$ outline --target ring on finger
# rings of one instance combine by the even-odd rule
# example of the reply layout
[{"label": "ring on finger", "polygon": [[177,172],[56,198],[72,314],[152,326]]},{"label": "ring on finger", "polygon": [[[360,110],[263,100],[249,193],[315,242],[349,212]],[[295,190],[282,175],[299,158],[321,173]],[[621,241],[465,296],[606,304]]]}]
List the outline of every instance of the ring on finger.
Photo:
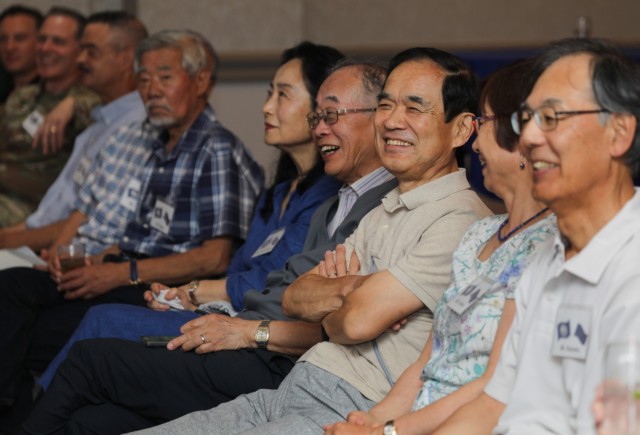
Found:
[{"label": "ring on finger", "polygon": [[201,334],[200,336],[202,344],[204,344],[206,342],[204,334]]},{"label": "ring on finger", "polygon": [[51,126],[50,131],[51,134],[55,134],[57,130],[56,126]]}]

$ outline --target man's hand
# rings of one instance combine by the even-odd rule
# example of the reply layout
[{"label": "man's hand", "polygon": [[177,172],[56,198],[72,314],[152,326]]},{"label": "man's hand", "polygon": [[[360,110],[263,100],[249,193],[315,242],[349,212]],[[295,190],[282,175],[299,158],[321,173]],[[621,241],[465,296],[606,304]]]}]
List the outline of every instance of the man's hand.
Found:
[{"label": "man's hand", "polygon": [[166,289],[170,290],[165,294],[165,299],[170,300],[177,298],[185,309],[193,311],[198,308],[190,302],[187,289],[189,284],[178,287],[172,287],[172,288],[160,283],[152,283],[149,290],[144,293],[144,298],[149,308],[160,311],[167,311],[171,308],[169,305],[161,303],[155,300],[154,294],[159,295],[162,290]]},{"label": "man's hand", "polygon": [[335,251],[336,252],[330,251],[325,252],[325,259],[318,264],[318,274],[326,278],[334,278],[358,274],[360,267],[359,259],[353,250],[349,264],[346,260],[346,249],[343,244],[338,244]]},{"label": "man's hand", "polygon": [[324,427],[325,435],[383,435],[383,425],[373,427],[368,425],[359,425],[354,423],[348,422],[340,422],[325,426]]},{"label": "man's hand", "polygon": [[119,286],[126,285],[128,281],[129,263],[103,263],[94,265],[88,264],[83,267],[72,270],[59,276],[58,285],[59,291],[64,292],[65,299],[89,299],[105,293]]},{"label": "man's hand", "polygon": [[74,101],[72,97],[67,97],[50,112],[44,118],[44,120],[37,130],[32,142],[32,148],[35,149],[40,146],[44,155],[57,153],[64,146],[64,133],[68,124],[73,117],[74,109]]},{"label": "man's hand", "polygon": [[259,323],[258,321],[251,321],[219,314],[209,314],[188,322],[181,327],[182,335],[170,341],[167,346],[170,351],[181,347],[183,351],[190,351],[195,349],[195,352],[200,354],[222,350],[235,350],[250,347],[253,342],[253,335]]}]

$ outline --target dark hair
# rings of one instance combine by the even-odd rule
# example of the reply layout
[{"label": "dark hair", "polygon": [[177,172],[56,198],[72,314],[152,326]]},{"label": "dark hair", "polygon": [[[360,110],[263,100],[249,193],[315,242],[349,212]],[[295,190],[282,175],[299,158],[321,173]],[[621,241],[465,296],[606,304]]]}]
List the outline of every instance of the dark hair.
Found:
[{"label": "dark hair", "polygon": [[[294,59],[300,59],[303,79],[310,98],[311,107],[315,110],[316,104],[315,99],[320,86],[336,63],[343,59],[344,55],[334,48],[328,46],[315,44],[308,41],[304,41],[297,45],[284,51],[280,59],[280,66]],[[275,193],[275,185],[293,179],[298,176],[297,169],[293,160],[287,153],[281,152],[276,169],[273,186],[266,191],[264,205],[260,211],[260,216],[266,221],[273,212],[273,197]],[[298,193],[303,193],[317,181],[324,173],[324,161],[317,156],[315,164],[300,183],[296,189]]]},{"label": "dark hair", "polygon": [[117,39],[116,46],[116,50],[121,50],[132,44],[134,49],[140,42],[148,36],[147,30],[142,22],[133,15],[124,11],[103,11],[91,15],[87,18],[85,26],[91,24],[106,24],[112,29],[116,29],[122,32],[126,40]]},{"label": "dark hair", "polygon": [[315,100],[319,87],[328,75],[333,65],[345,57],[344,55],[336,49],[328,46],[315,44],[308,41],[304,41],[295,46],[284,51],[281,56],[280,64],[281,66],[294,59],[299,59],[302,64],[302,74],[304,82],[311,99],[311,106],[315,109],[316,102]]},{"label": "dark hair", "polygon": [[387,78],[394,69],[405,62],[414,61],[428,61],[436,63],[445,71],[446,75],[442,87],[442,96],[445,115],[445,122],[449,122],[458,115],[464,112],[477,113],[478,108],[479,88],[477,77],[468,66],[457,56],[435,48],[415,47],[400,52],[391,59],[387,72]]},{"label": "dark hair", "polygon": [[75,10],[66,7],[58,6],[54,6],[48,11],[44,17],[44,20],[52,16],[63,16],[71,19],[75,21],[77,25],[77,29],[75,37],[78,41],[81,38],[84,27],[86,20],[84,16]]},{"label": "dark hair", "polygon": [[527,96],[527,84],[533,63],[533,59],[523,59],[496,70],[483,81],[479,101],[480,109],[487,105],[491,108],[496,119],[494,126],[494,131],[497,143],[500,147],[509,151],[514,151],[520,137],[513,131],[510,120],[511,114],[519,109],[521,104]]},{"label": "dark hair", "polygon": [[43,20],[43,16],[41,12],[34,8],[29,7],[21,5],[13,5],[3,10],[3,11],[0,15],[0,23],[6,18],[21,15],[27,15],[35,21],[36,27],[38,30],[41,25]]},{"label": "dark hair", "polygon": [[[624,55],[618,47],[606,40],[595,38],[567,38],[550,44],[536,60],[529,83],[527,94],[531,91],[537,80],[547,68],[561,58],[574,55],[585,54],[591,56],[591,83],[595,101],[599,106],[613,113],[626,113],[635,117],[637,122],[636,129],[631,146],[624,156],[624,161],[634,175],[638,174],[640,167],[640,132],[638,128],[640,121],[640,66]],[[603,114],[600,119],[606,119],[607,114]]]}]

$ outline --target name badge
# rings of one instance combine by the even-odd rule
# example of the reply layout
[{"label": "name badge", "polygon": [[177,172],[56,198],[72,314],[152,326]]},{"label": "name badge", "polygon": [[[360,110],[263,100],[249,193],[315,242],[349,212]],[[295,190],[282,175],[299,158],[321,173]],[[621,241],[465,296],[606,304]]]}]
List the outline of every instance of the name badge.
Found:
[{"label": "name badge", "polygon": [[141,182],[136,179],[131,179],[128,184],[120,201],[120,205],[129,211],[136,212],[141,186]]},{"label": "name badge", "polygon": [[563,306],[559,308],[555,322],[554,337],[551,355],[558,357],[580,359],[585,359],[588,347],[591,322],[591,309],[583,306]]},{"label": "name badge", "polygon": [[253,254],[252,257],[253,258],[266,254],[270,253],[282,238],[285,232],[284,228],[276,230],[269,235]]},{"label": "name badge", "polygon": [[87,177],[91,165],[91,161],[86,157],[82,157],[74,173],[72,178],[74,182],[78,185],[82,185]]},{"label": "name badge", "polygon": [[453,299],[449,301],[447,305],[450,308],[459,315],[463,314],[466,310],[489,291],[497,282],[485,276],[480,276],[466,287]]},{"label": "name badge", "polygon": [[155,229],[168,236],[175,209],[175,207],[167,202],[161,199],[157,199],[154,207],[153,214],[151,221],[150,226]]},{"label": "name badge", "polygon": [[44,121],[44,117],[39,111],[35,110],[23,121],[22,126],[27,132],[30,136],[34,137],[38,128]]}]

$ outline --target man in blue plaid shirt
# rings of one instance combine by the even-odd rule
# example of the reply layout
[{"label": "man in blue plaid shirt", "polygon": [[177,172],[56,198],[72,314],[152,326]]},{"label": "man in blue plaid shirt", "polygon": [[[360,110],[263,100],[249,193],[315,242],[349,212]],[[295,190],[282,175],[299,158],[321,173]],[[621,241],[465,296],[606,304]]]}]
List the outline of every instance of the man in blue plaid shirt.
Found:
[{"label": "man in blue plaid shirt", "polygon": [[[119,243],[92,257],[86,266],[62,273],[55,254],[51,255],[49,273],[25,268],[10,269],[0,272],[3,302],[0,306],[0,327],[4,332],[0,340],[0,417],[30,408],[19,403],[21,392],[29,391],[31,383],[28,370],[42,371],[65,343],[89,307],[100,303],[120,302],[144,305],[142,294],[148,286],[141,282],[184,282],[194,278],[223,274],[228,265],[234,245],[246,236],[255,202],[264,182],[262,172],[240,140],[219,124],[207,100],[215,79],[216,56],[211,46],[200,35],[186,31],[163,31],[144,40],[136,51],[136,68],[139,90],[147,112],[147,121],[135,131],[131,127],[119,133],[121,138],[133,141],[127,153],[100,154],[113,167],[137,167],[121,178],[94,176],[94,186],[85,186],[87,195],[101,183],[116,185],[123,194],[117,203],[120,216],[132,216]],[[81,208],[68,221],[55,245],[69,242],[86,217]],[[81,233],[85,240],[100,236],[100,226],[94,226]],[[91,209],[94,217],[100,202]]]}]

